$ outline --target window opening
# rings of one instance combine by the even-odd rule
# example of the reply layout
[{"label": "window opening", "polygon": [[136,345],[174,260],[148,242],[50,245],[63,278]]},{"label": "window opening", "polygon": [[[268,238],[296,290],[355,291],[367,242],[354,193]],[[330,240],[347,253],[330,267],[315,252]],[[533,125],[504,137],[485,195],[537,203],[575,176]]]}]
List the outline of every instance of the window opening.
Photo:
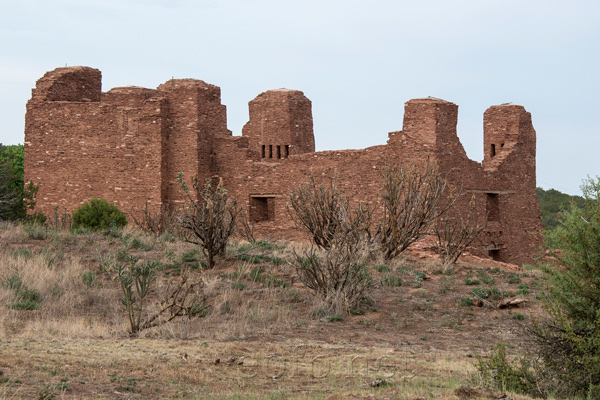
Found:
[{"label": "window opening", "polygon": [[495,193],[486,193],[486,203],[487,221],[499,221],[500,217],[499,216],[500,212],[499,207],[499,195]]},{"label": "window opening", "polygon": [[491,144],[491,157],[494,157],[496,154],[495,144]]},{"label": "window opening", "polygon": [[256,197],[250,196],[250,218],[251,222],[255,222],[272,221],[275,219],[275,197]]},{"label": "window opening", "polygon": [[269,158],[273,158],[273,145],[269,145]]},{"label": "window opening", "polygon": [[262,145],[262,158],[265,158],[266,152],[266,146],[264,145]]},{"label": "window opening", "polygon": [[289,154],[289,147],[291,146],[287,145],[284,145],[284,158],[288,158]]},{"label": "window opening", "polygon": [[281,159],[281,146],[279,145],[277,145],[277,159]]},{"label": "window opening", "polygon": [[494,260],[496,261],[500,261],[500,250],[498,249],[488,250],[488,255]]}]

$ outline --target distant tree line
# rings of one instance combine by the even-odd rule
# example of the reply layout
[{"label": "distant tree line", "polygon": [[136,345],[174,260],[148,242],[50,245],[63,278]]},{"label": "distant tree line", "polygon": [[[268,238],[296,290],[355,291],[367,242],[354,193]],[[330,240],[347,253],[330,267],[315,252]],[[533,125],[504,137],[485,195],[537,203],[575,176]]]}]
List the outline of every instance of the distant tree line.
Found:
[{"label": "distant tree line", "polygon": [[554,230],[559,225],[560,219],[564,212],[564,211],[569,209],[572,203],[579,208],[583,208],[585,203],[584,197],[566,194],[554,189],[545,190],[539,187],[536,190],[538,202],[540,203],[542,222],[547,230]]}]

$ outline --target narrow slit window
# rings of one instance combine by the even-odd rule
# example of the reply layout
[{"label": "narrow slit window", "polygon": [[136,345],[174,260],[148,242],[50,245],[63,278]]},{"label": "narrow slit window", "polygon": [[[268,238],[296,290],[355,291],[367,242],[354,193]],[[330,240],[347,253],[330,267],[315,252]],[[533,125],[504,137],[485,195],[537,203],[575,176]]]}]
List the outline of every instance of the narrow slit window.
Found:
[{"label": "narrow slit window", "polygon": [[281,159],[281,146],[279,145],[277,145],[277,159]]},{"label": "narrow slit window", "polygon": [[266,146],[264,145],[262,145],[262,158],[264,159],[266,155]]},{"label": "narrow slit window", "polygon": [[269,158],[273,158],[273,145],[269,145]]},{"label": "narrow slit window", "polygon": [[284,158],[288,158],[289,154],[289,147],[290,147],[289,145],[285,145],[284,148]]},{"label": "narrow slit window", "polygon": [[495,144],[491,144],[491,157],[494,157],[496,154],[496,149]]}]

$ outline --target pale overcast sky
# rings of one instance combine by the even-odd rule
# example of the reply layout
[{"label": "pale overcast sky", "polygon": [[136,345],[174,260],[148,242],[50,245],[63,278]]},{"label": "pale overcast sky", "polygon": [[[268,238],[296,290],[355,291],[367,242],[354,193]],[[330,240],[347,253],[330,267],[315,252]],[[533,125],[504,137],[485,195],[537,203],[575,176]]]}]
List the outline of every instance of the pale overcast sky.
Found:
[{"label": "pale overcast sky", "polygon": [[523,105],[532,115],[537,134],[537,185],[576,194],[584,177],[599,175],[600,126],[598,120],[600,105],[600,1],[467,0],[369,0],[193,0],[0,0],[0,143],[23,143],[25,105],[38,78],[54,67],[84,65],[102,70],[104,92],[115,86],[135,85],[153,88],[172,78],[197,78],[220,87],[228,113],[228,127],[237,136],[248,117],[247,103],[264,90],[284,87],[303,91],[312,102],[316,145],[318,150],[360,148],[386,143],[388,132],[402,129],[404,103],[412,98],[434,96],[459,104],[458,134],[470,158],[480,161],[483,153],[482,116],[489,105],[511,102]]}]

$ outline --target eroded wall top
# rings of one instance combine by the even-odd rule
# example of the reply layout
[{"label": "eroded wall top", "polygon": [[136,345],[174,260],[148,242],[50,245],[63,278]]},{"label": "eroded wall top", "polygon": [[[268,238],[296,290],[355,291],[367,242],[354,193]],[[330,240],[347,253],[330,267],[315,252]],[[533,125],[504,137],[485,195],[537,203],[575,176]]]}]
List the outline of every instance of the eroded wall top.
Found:
[{"label": "eroded wall top", "polygon": [[32,100],[53,101],[92,102],[99,102],[101,99],[101,72],[97,69],[86,67],[62,67],[48,72],[36,82],[36,88],[32,90]]}]

